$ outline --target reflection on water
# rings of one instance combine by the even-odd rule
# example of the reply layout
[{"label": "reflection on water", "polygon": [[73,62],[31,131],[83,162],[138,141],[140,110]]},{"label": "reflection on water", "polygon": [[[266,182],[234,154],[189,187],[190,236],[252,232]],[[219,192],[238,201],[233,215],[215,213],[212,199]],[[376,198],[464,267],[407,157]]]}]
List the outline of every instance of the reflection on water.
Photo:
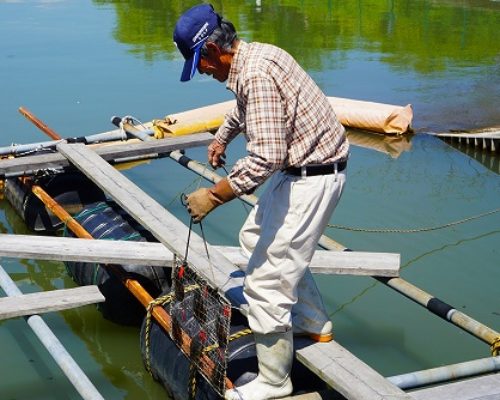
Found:
[{"label": "reflection on water", "polygon": [[397,136],[391,136],[358,130],[348,129],[348,138],[351,145],[359,146],[381,152],[389,155],[393,158],[398,158],[402,152],[410,151],[412,134],[401,135]]},{"label": "reflection on water", "polygon": [[[257,3],[253,1],[236,2],[220,0],[212,2],[217,10],[234,23],[244,40],[268,42],[279,46],[290,52],[308,71],[319,73],[313,76],[329,91],[329,95],[397,104],[413,103],[416,117],[414,127],[420,131],[440,129],[483,127],[489,119],[500,123],[500,116],[496,104],[500,86],[500,3],[491,1],[454,1],[407,0],[323,1],[303,0]],[[181,60],[171,38],[176,19],[183,11],[199,1],[167,1],[147,2],[136,0],[94,0],[95,5],[111,7],[115,10],[117,20],[112,34],[118,42],[126,44],[129,52],[151,63],[162,59]]]},{"label": "reflection on water", "polygon": [[[325,60],[334,50],[349,51],[354,49],[383,54],[383,61],[399,68],[410,68],[423,73],[434,73],[445,70],[451,65],[485,65],[497,63],[500,47],[498,27],[500,4],[490,1],[415,1],[411,0],[397,1],[316,1],[290,0],[278,3],[265,0],[262,4],[251,1],[239,2],[211,1],[215,8],[234,23],[240,33],[248,40],[269,42],[289,50],[306,69],[323,69]],[[200,1],[166,1],[147,2],[136,0],[93,0],[96,5],[113,5],[116,11],[117,19],[114,35],[117,40],[130,46],[131,52],[151,61],[157,57],[178,58],[176,47],[170,39],[176,20],[182,12]]]}]

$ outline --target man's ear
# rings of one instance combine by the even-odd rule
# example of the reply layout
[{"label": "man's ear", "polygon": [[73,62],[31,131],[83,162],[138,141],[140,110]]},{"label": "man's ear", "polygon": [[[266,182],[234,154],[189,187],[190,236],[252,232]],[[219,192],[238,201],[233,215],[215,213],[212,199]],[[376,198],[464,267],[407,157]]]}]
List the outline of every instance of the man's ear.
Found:
[{"label": "man's ear", "polygon": [[221,55],[221,50],[218,45],[213,42],[207,41],[205,46],[207,50],[208,56],[212,59],[218,59]]}]

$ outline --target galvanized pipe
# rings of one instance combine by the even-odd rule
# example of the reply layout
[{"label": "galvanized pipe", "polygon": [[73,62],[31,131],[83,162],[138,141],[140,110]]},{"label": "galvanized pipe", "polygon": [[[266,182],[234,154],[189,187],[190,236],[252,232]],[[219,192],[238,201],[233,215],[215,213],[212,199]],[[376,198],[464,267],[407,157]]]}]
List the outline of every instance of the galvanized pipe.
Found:
[{"label": "galvanized pipe", "polygon": [[401,389],[410,389],[448,381],[495,372],[500,370],[500,356],[486,358],[445,366],[390,377],[386,378]]},{"label": "galvanized pipe", "polygon": [[[83,399],[94,400],[104,400],[104,399],[89,379],[74,360],[47,325],[39,315],[33,315],[26,318],[28,324],[56,362],[71,382]],[[0,268],[0,285],[8,296],[18,296],[23,294],[1,265]]]}]

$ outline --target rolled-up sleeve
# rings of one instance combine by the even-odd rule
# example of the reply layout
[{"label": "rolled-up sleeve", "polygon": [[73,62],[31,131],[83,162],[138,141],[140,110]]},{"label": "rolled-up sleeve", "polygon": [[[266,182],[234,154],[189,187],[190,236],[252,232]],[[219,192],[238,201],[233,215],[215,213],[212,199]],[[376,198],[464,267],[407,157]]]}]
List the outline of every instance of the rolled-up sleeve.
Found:
[{"label": "rolled-up sleeve", "polygon": [[252,193],[261,184],[276,170],[283,168],[287,153],[285,115],[279,89],[271,77],[256,73],[247,78],[244,86],[245,90],[244,95],[246,99],[245,126],[246,136],[248,141],[247,146],[248,155],[237,162],[232,169],[229,175],[229,183],[237,195]]}]

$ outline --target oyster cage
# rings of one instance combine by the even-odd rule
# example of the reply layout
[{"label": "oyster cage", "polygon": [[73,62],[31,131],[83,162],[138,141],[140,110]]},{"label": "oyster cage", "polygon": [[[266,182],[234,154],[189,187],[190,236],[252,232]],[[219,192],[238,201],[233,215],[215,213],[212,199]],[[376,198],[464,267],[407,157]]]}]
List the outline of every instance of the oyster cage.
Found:
[{"label": "oyster cage", "polygon": [[173,296],[168,311],[172,320],[172,328],[171,335],[173,340],[190,361],[192,370],[194,367],[197,372],[203,376],[217,393],[224,397],[227,365],[226,353],[230,331],[231,307],[229,301],[204,279],[186,262],[175,258],[172,274],[172,292]]}]

